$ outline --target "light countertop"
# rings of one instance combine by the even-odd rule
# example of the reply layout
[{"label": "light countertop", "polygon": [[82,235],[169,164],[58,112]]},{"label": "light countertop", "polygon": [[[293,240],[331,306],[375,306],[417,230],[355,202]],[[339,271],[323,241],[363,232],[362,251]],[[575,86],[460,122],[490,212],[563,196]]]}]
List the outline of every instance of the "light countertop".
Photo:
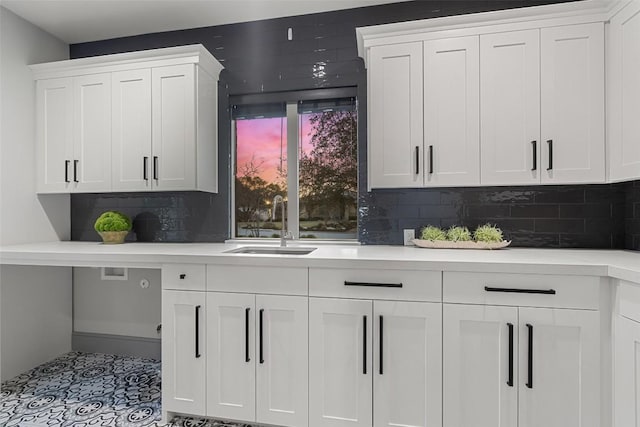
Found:
[{"label": "light countertop", "polygon": [[[520,273],[557,274],[606,276],[640,283],[640,252],[616,250],[510,248],[498,250],[450,250],[397,246],[316,245],[317,249],[308,255],[276,255],[230,254],[225,252],[247,244],[221,243],[128,243],[120,245],[106,245],[95,242],[49,242],[0,247],[0,264],[13,265],[84,266],[98,267],[111,266],[149,268],[158,268],[165,263],[184,263],[348,268],[370,268]],[[314,246],[312,242],[305,242],[304,246]]]}]

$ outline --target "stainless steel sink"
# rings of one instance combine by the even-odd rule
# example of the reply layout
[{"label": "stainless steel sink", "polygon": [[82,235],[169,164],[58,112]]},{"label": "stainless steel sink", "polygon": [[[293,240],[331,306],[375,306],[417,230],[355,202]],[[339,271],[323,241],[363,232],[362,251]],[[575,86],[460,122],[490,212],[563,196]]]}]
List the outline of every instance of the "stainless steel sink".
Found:
[{"label": "stainless steel sink", "polygon": [[260,254],[283,255],[305,255],[311,253],[318,248],[306,247],[272,247],[252,246],[249,247],[242,247],[235,249],[226,251],[223,253],[251,254]]}]

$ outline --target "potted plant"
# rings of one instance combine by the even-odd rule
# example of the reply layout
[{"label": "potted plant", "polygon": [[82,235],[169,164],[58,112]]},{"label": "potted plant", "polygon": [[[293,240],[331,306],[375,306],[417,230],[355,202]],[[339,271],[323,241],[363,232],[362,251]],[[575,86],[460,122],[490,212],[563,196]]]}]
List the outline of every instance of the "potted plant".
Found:
[{"label": "potted plant", "polygon": [[128,216],[116,211],[106,211],[95,221],[94,228],[102,238],[104,244],[112,244],[123,243],[126,236],[132,227],[132,223]]}]

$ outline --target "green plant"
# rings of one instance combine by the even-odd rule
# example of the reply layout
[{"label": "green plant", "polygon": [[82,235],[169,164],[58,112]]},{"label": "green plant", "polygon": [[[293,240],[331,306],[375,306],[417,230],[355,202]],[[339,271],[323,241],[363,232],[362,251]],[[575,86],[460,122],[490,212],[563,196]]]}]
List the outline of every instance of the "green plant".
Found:
[{"label": "green plant", "polygon": [[471,233],[467,227],[461,226],[453,226],[447,230],[447,240],[454,242],[472,241],[472,237]]},{"label": "green plant", "polygon": [[107,211],[102,214],[96,221],[94,225],[94,229],[99,232],[112,231],[129,231],[132,227],[132,223],[128,216],[116,211]]},{"label": "green plant", "polygon": [[421,240],[429,240],[433,241],[440,240],[446,240],[446,234],[443,230],[439,228],[434,226],[428,225],[422,229],[421,234]]},{"label": "green plant", "polygon": [[501,229],[488,223],[487,224],[480,226],[475,230],[474,235],[474,239],[478,242],[487,242],[485,243],[502,242],[503,240],[503,234]]}]

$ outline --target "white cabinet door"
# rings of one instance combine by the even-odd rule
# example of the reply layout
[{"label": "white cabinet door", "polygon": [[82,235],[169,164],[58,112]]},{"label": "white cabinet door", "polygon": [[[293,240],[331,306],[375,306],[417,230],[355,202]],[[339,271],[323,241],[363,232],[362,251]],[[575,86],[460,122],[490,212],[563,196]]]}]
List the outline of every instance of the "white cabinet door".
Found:
[{"label": "white cabinet door", "polygon": [[513,427],[517,425],[518,409],[517,366],[518,312],[516,307],[444,304],[443,355],[444,385],[443,389],[444,409],[443,426],[448,427]]},{"label": "white cabinet door", "polygon": [[251,294],[218,293],[210,292],[207,296],[207,416],[251,422],[255,421],[255,362],[254,358],[255,320],[255,296]]},{"label": "white cabinet door", "polygon": [[599,23],[545,28],[541,30],[541,137],[543,142],[541,148],[542,183],[601,183],[605,181],[604,82],[604,23]]},{"label": "white cabinet door", "polygon": [[540,146],[540,82],[539,29],[482,35],[480,39],[481,159],[481,181],[483,185],[535,184],[540,182],[539,172],[542,165],[538,162]]},{"label": "white cabinet door", "polygon": [[640,427],[640,323],[634,321],[622,316],[616,316],[615,321],[614,374],[614,427]]},{"label": "white cabinet door", "polygon": [[112,73],[112,188],[115,191],[142,191],[151,189],[151,91],[151,69],[139,69]]},{"label": "white cabinet door", "polygon": [[110,73],[97,74],[73,77],[73,87],[74,119],[73,123],[74,135],[74,154],[72,168],[76,191],[83,192],[101,192],[110,191],[111,186],[111,79]]},{"label": "white cabinet door", "polygon": [[315,298],[309,298],[309,426],[314,427],[372,427],[372,365],[371,361],[372,313],[372,302],[368,300],[350,300]]},{"label": "white cabinet door", "polygon": [[256,387],[256,422],[261,423],[294,427],[306,427],[308,423],[308,297],[256,295],[257,328],[258,332],[256,345],[258,355],[256,359],[257,366]]},{"label": "white cabinet door", "polygon": [[480,180],[479,75],[479,36],[465,37],[428,41],[424,42],[424,93],[425,185],[478,185]]},{"label": "white cabinet door", "polygon": [[597,311],[558,309],[528,308],[519,308],[520,329],[519,354],[520,363],[519,382],[519,427],[600,427],[600,339],[599,328],[600,316]]},{"label": "white cabinet door", "polygon": [[411,426],[416,427],[442,426],[442,305],[437,303],[374,301],[374,423],[375,427]]},{"label": "white cabinet door", "polygon": [[369,54],[369,188],[423,187],[424,154],[423,149],[423,50],[421,42],[371,47]]},{"label": "white cabinet door", "polygon": [[207,333],[205,321],[205,294],[201,292],[187,291],[162,291],[162,407],[164,415],[168,412],[175,412],[205,416],[205,380],[206,376],[205,351],[205,344]]},{"label": "white cabinet door", "polygon": [[196,133],[195,64],[188,64],[153,68],[152,72],[152,163],[151,167],[153,184],[157,190],[191,190],[195,188],[196,182]]},{"label": "white cabinet door", "polygon": [[607,89],[608,99],[607,104],[608,142],[610,158],[610,179],[615,181],[640,178],[640,122],[638,118],[640,111],[640,0],[632,1],[610,20],[607,50],[608,54],[607,63]]},{"label": "white cabinet door", "polygon": [[73,91],[71,78],[60,78],[56,79],[39,80],[36,87],[37,97],[37,143],[38,151],[37,156],[38,184],[37,188],[39,193],[60,192],[70,192],[72,187],[72,175],[73,137],[72,133],[73,125]]}]

